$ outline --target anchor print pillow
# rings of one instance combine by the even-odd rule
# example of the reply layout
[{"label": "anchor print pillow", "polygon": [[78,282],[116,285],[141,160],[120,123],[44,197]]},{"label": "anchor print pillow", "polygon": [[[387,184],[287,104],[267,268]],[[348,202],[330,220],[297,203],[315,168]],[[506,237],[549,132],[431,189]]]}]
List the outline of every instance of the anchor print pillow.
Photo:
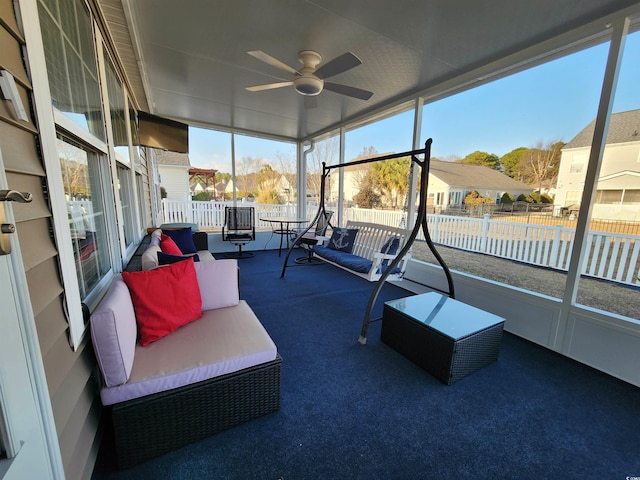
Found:
[{"label": "anchor print pillow", "polygon": [[331,249],[348,253],[352,252],[355,239],[359,229],[334,228],[330,239],[327,247]]}]

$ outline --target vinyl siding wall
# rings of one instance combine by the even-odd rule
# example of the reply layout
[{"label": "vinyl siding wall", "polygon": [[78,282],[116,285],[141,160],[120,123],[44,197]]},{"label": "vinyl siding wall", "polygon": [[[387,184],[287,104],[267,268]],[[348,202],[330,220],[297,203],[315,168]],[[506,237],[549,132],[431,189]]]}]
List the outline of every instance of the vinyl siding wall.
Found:
[{"label": "vinyl siding wall", "polygon": [[[71,348],[69,340],[69,327],[65,311],[64,285],[61,277],[59,253],[54,234],[54,220],[47,195],[49,188],[34,115],[32,83],[23,59],[28,58],[29,48],[17,18],[12,0],[0,0],[0,68],[9,71],[14,77],[25,108],[29,116],[29,122],[18,121],[11,102],[0,99],[0,146],[9,188],[34,194],[30,204],[13,204],[17,238],[22,253],[29,292],[65,474],[68,479],[90,478],[95,464],[102,434],[100,421],[103,410],[99,399],[97,370],[92,345],[88,333],[75,351]],[[136,218],[138,242],[147,226],[153,225],[151,192],[154,187],[150,184],[146,150],[140,148],[136,166],[137,214]]]},{"label": "vinyl siding wall", "polygon": [[33,313],[38,335],[66,477],[70,479],[90,477],[98,450],[98,424],[101,410],[93,371],[95,363],[92,347],[86,339],[75,352],[69,347],[68,326],[63,307],[63,287],[59,275],[57,246],[52,235],[52,217],[46,195],[47,181],[38,143],[38,133],[33,120],[31,83],[23,62],[23,53],[26,45],[15,15],[13,1],[0,0],[0,68],[7,70],[13,74],[25,108],[30,118],[29,122],[17,121],[12,105],[7,101],[0,101],[0,142],[8,183],[11,189],[31,192],[34,197],[30,204],[13,204],[17,237],[21,248]]}]

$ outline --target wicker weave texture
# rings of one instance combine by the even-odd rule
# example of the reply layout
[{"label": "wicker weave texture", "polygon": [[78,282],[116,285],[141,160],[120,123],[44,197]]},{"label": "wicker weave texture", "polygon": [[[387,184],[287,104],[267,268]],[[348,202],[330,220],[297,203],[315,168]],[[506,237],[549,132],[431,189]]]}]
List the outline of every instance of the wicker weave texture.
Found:
[{"label": "wicker weave texture", "polygon": [[114,405],[112,409],[112,417],[119,468],[126,468],[258,417],[279,410],[280,401],[281,359],[279,355],[276,360],[224,376]]},{"label": "wicker weave texture", "polygon": [[386,344],[397,351],[444,383],[449,385],[494,361],[498,358],[504,323],[502,322],[456,341],[429,327],[385,305],[383,312],[383,320],[381,334],[381,340]]},{"label": "wicker weave texture", "polygon": [[451,367],[448,377],[448,385],[479,369],[497,360],[499,355],[499,349],[502,336],[504,323],[501,323],[464,338],[455,343],[452,356]]}]

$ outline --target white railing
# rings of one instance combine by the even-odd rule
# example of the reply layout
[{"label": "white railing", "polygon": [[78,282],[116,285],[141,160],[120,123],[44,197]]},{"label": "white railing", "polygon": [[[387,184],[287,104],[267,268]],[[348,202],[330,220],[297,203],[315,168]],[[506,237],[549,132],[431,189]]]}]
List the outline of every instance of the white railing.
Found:
[{"label": "white railing", "polygon": [[[567,271],[574,239],[575,229],[561,225],[549,226],[492,219],[488,214],[481,218],[475,218],[435,214],[427,216],[429,233],[434,243],[536,265]],[[587,258],[580,273],[590,276],[635,286],[640,285],[640,236],[607,232],[593,231],[587,236]],[[165,222],[183,222],[198,223],[201,229],[220,229],[224,222],[224,206],[231,202],[185,202],[163,199]],[[348,220],[373,223],[397,227],[406,222],[406,214],[401,211],[349,208],[344,210],[344,224]],[[257,228],[271,228],[267,222],[259,222],[260,218],[296,216],[296,207],[292,205],[260,204],[247,202],[243,204],[256,206]],[[308,205],[307,211],[310,220],[316,212],[317,206]],[[422,230],[417,237],[424,241]]]},{"label": "white railing", "polygon": [[[224,224],[224,214],[225,206],[233,205],[233,202],[202,201],[187,201],[163,199],[163,223],[197,223],[201,230],[221,229]],[[268,222],[259,221],[261,218],[294,217],[298,214],[296,205],[278,204],[265,204],[243,201],[238,201],[236,205],[256,207],[256,228],[272,228]],[[316,213],[317,206],[310,206],[306,211],[312,215]]]}]

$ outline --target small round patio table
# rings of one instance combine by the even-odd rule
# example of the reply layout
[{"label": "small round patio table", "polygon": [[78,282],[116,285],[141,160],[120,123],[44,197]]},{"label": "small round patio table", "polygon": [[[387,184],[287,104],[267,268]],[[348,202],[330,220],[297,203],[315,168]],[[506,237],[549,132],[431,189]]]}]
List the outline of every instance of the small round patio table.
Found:
[{"label": "small round patio table", "polygon": [[264,217],[259,220],[265,222],[272,224],[272,232],[265,246],[269,243],[274,234],[280,235],[280,240],[278,252],[278,256],[281,256],[281,252],[283,245],[283,241],[286,237],[286,247],[288,250],[290,243],[290,237],[297,234],[299,230],[299,226],[308,222],[307,218],[289,217]]}]

